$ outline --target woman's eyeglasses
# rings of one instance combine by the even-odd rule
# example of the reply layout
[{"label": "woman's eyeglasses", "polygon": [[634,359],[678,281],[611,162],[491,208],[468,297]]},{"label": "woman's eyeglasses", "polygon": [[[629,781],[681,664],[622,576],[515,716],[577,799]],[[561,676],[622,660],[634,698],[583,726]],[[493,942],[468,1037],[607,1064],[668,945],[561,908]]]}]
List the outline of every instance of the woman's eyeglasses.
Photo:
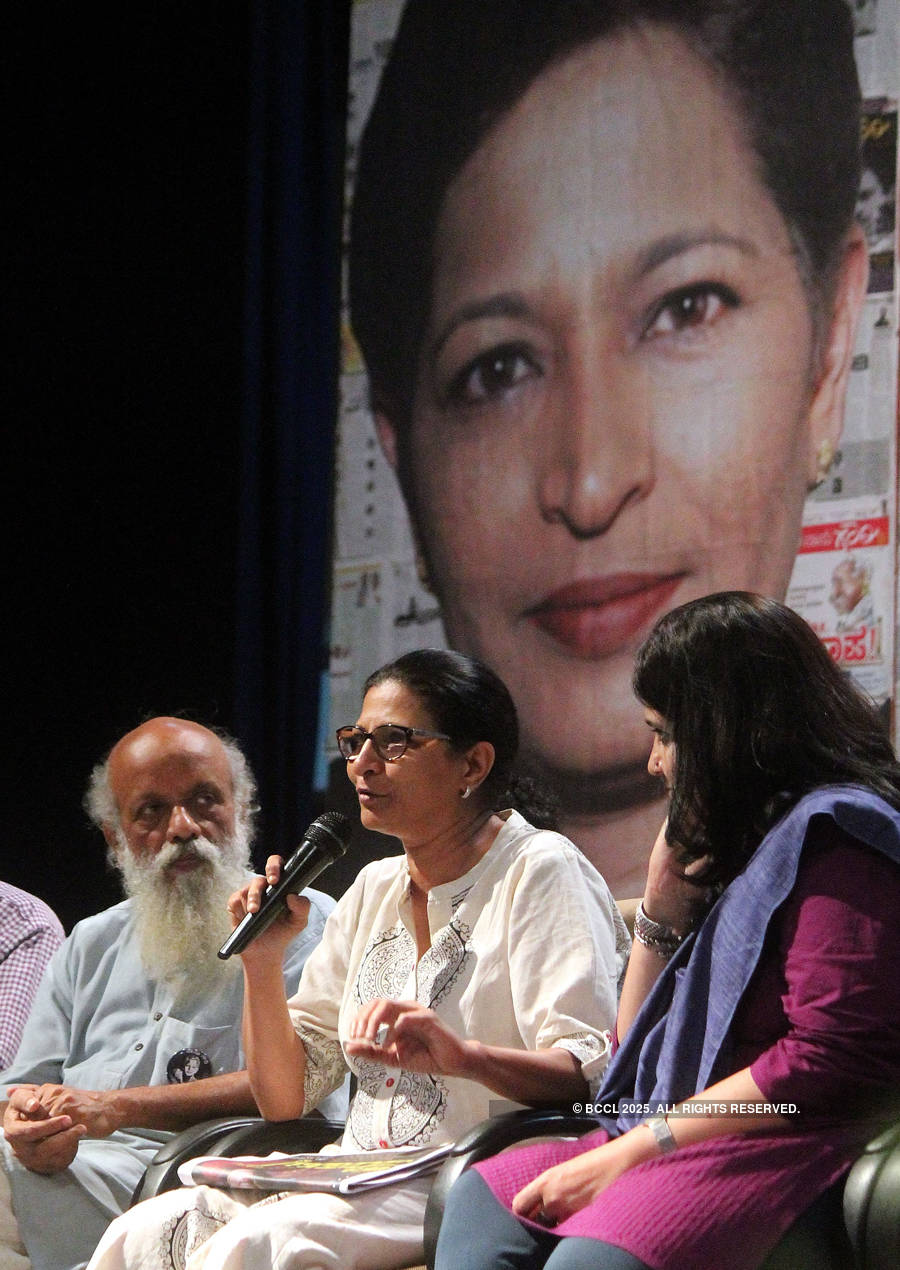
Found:
[{"label": "woman's eyeglasses", "polygon": [[376,753],[386,762],[397,761],[406,751],[413,736],[450,741],[448,734],[388,723],[380,725],[370,732],[356,726],[348,725],[339,728],[336,733],[339,751],[347,761],[357,757],[367,740],[371,740]]}]

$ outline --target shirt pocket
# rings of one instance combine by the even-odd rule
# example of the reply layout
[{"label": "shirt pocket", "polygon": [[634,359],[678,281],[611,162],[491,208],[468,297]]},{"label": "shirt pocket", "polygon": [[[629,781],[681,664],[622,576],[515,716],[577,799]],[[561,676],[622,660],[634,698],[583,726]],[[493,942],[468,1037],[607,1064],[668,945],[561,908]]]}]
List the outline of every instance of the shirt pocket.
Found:
[{"label": "shirt pocket", "polygon": [[[176,1071],[184,1073],[186,1062],[189,1068],[199,1066],[205,1074],[218,1075],[239,1070],[245,1065],[241,1045],[240,1021],[225,1026],[205,1027],[172,1018],[167,1018],[160,1022],[155,1044],[153,1067],[148,1083],[153,1084],[172,1083],[171,1074]],[[196,1062],[188,1063],[190,1058],[195,1058]]]}]

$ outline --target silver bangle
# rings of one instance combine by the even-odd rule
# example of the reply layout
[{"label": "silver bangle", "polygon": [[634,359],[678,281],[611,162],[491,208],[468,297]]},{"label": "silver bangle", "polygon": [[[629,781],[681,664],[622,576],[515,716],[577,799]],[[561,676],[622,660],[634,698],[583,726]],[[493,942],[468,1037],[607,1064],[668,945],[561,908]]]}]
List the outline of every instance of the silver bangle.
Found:
[{"label": "silver bangle", "polygon": [[642,899],[636,908],[634,923],[634,936],[637,941],[646,947],[653,949],[660,956],[667,959],[674,955],[683,941],[684,936],[679,935],[671,928],[648,917],[643,907]]},{"label": "silver bangle", "polygon": [[643,1122],[650,1130],[656,1142],[660,1148],[662,1154],[669,1154],[677,1149],[678,1144],[668,1125],[666,1115],[658,1115],[649,1118]]}]

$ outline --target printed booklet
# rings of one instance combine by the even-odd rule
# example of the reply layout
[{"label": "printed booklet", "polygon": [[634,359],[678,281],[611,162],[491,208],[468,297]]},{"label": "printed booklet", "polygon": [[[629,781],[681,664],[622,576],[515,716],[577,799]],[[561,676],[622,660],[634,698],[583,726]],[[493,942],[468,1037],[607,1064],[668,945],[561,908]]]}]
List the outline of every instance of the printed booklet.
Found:
[{"label": "printed booklet", "polygon": [[227,1189],[257,1189],[269,1192],[294,1191],[328,1191],[344,1194],[390,1184],[434,1172],[453,1147],[453,1143],[445,1143],[434,1147],[422,1148],[399,1148],[344,1154],[327,1152],[284,1155],[276,1153],[261,1157],[200,1157],[187,1161],[178,1168],[179,1179],[186,1185],[209,1185]]}]

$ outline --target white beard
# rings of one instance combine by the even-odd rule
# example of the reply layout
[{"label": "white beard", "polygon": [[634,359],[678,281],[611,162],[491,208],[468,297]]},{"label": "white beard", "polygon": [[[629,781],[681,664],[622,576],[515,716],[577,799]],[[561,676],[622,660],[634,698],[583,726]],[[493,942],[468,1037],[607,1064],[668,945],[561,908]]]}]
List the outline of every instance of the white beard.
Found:
[{"label": "white beard", "polygon": [[[187,843],[170,843],[150,858],[136,857],[120,829],[117,834],[117,860],[126,893],[133,901],[135,924],[142,962],[150,978],[176,986],[189,983],[191,988],[208,990],[236,973],[240,966],[236,958],[223,961],[217,957],[217,951],[231,930],[231,920],[226,908],[229,895],[246,884],[250,876],[248,834],[240,828],[219,846],[202,837]],[[191,854],[204,862],[200,866],[185,874],[168,869],[173,862]]]}]

